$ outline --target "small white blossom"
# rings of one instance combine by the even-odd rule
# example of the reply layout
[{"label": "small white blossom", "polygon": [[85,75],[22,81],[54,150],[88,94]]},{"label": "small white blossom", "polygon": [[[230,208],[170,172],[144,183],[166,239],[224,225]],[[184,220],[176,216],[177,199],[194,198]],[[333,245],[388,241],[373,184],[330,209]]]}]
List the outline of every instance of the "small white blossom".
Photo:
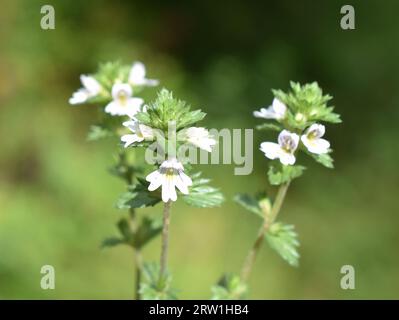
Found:
[{"label": "small white blossom", "polygon": [[154,139],[154,133],[152,128],[143,124],[141,124],[137,121],[133,120],[129,121],[127,121],[122,124],[129,129],[134,134],[128,134],[124,135],[121,137],[121,141],[125,143],[124,146],[126,148],[130,145],[136,142],[141,142],[145,140],[150,141]]},{"label": "small white blossom", "polygon": [[273,99],[272,105],[267,108],[261,108],[260,111],[254,111],[253,115],[258,118],[273,119],[280,120],[284,118],[286,114],[287,108],[285,104],[276,98]]},{"label": "small white blossom", "polygon": [[212,150],[212,146],[216,145],[216,141],[209,133],[209,131],[202,127],[190,127],[179,132],[178,135],[178,139],[182,141],[185,141],[193,145],[206,151],[211,152]]},{"label": "small white blossom", "polygon": [[325,126],[320,124],[313,124],[306,130],[305,134],[301,136],[301,140],[304,145],[305,145],[309,152],[317,154],[323,154],[328,153],[330,147],[330,143],[326,140],[321,138],[325,133]]},{"label": "small white blossom", "polygon": [[176,158],[172,158],[163,162],[159,169],[149,174],[146,179],[150,184],[148,188],[149,191],[153,191],[157,189],[162,186],[162,202],[168,202],[169,200],[176,201],[177,199],[176,186],[184,195],[189,193],[188,187],[192,185],[192,181],[190,177],[185,174],[183,166]]},{"label": "small white blossom", "polygon": [[136,113],[140,111],[140,107],[144,101],[140,98],[133,97],[133,91],[130,85],[126,83],[118,83],[113,85],[112,90],[112,94],[113,100],[105,108],[105,112],[112,114],[110,115],[115,115],[122,116],[126,115],[133,118]]},{"label": "small white blossom", "polygon": [[69,103],[73,105],[76,104],[80,104],[85,103],[88,99],[96,96],[100,93],[101,89],[101,85],[100,84],[94,77],[85,75],[81,75],[80,78],[83,87],[74,92],[72,96],[69,100]]},{"label": "small white blossom", "polygon": [[157,86],[159,83],[159,81],[155,79],[148,79],[145,77],[146,73],[146,70],[144,64],[140,62],[135,62],[132,67],[129,74],[129,83],[134,86]]},{"label": "small white blossom", "polygon": [[266,142],[261,143],[260,148],[261,151],[264,152],[266,157],[273,160],[278,158],[282,164],[287,165],[293,165],[296,160],[294,153],[298,146],[299,140],[299,136],[284,129],[278,136],[278,143]]}]

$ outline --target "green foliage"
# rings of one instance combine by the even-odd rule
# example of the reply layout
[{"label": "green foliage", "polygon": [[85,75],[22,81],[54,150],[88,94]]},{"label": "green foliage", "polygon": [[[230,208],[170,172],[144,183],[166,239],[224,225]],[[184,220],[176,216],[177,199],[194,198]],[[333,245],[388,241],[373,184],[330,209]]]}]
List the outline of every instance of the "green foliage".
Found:
[{"label": "green foliage", "polygon": [[264,218],[264,214],[260,205],[258,199],[250,195],[239,193],[241,194],[237,194],[234,198],[234,201],[239,204],[247,210],[253,213],[259,217],[263,219]]},{"label": "green foliage", "polygon": [[126,244],[124,240],[120,238],[116,237],[111,237],[104,239],[101,245],[101,248],[113,247],[120,244]]},{"label": "green foliage", "polygon": [[291,130],[297,129],[302,130],[309,126],[315,122],[322,121],[334,123],[340,123],[341,121],[339,114],[333,113],[334,107],[328,106],[328,102],[333,98],[329,95],[323,95],[322,89],[318,85],[316,81],[310,84],[300,85],[299,83],[291,82],[291,92],[286,93],[281,90],[273,90],[274,96],[284,103],[288,108],[286,123]]},{"label": "green foliage", "polygon": [[259,125],[258,126],[257,124],[256,129],[261,131],[262,130],[268,130],[280,132],[283,129],[281,125],[274,123],[264,123]]},{"label": "green foliage", "polygon": [[292,266],[298,266],[299,255],[297,251],[297,247],[299,246],[299,242],[297,238],[297,234],[294,229],[294,225],[289,225],[277,222],[272,225],[266,235],[266,238],[271,248],[275,250],[280,256]]},{"label": "green foliage", "polygon": [[162,230],[162,219],[159,217],[145,216],[140,220],[139,224],[136,217],[133,221],[132,217],[126,218],[121,218],[117,225],[121,237],[112,237],[105,239],[102,243],[101,248],[112,247],[121,244],[125,244],[130,246],[136,249],[140,249],[144,246],[159,234]]},{"label": "green foliage", "polygon": [[89,130],[88,134],[87,135],[87,140],[89,141],[93,141],[102,140],[100,139],[108,138],[113,136],[113,134],[111,131],[104,127],[99,125],[92,125]]},{"label": "green foliage", "polygon": [[231,274],[226,274],[221,278],[217,284],[211,288],[212,296],[212,300],[234,300],[246,298],[245,297],[247,293],[247,288],[246,284],[242,282],[239,276]]},{"label": "green foliage", "polygon": [[143,170],[142,169],[141,167],[136,166],[132,165],[128,158],[128,154],[126,153],[125,149],[121,149],[117,155],[116,161],[115,165],[110,168],[109,167],[109,172],[113,175],[125,181],[128,185],[132,184],[134,178],[136,174],[141,174]]},{"label": "green foliage", "polygon": [[159,191],[154,191],[152,192],[148,190],[148,182],[143,179],[139,178],[137,183],[133,185],[129,186],[129,191],[122,194],[119,198],[116,203],[116,207],[120,209],[141,208],[150,206],[154,206],[156,204],[161,201],[160,195]]},{"label": "green foliage", "polygon": [[159,275],[160,269],[158,263],[145,263],[142,270],[144,275],[145,279],[140,286],[140,295],[143,300],[173,300],[177,299],[177,290],[170,287],[172,278],[169,272],[160,282]]},{"label": "green foliage", "polygon": [[184,101],[173,98],[173,93],[163,88],[158,94],[157,99],[149,105],[146,112],[141,112],[136,115],[136,118],[142,123],[153,128],[159,129],[165,132],[168,130],[169,123],[175,123],[176,127],[176,130],[189,126],[203,119],[207,115],[200,110],[191,111],[189,106]]},{"label": "green foliage", "polygon": [[201,173],[197,173],[192,176],[193,184],[190,188],[189,194],[182,196],[182,199],[188,204],[195,207],[199,207],[203,208],[220,206],[224,200],[222,193],[218,189],[208,185],[211,179],[200,178]]},{"label": "green foliage", "polygon": [[162,219],[159,217],[154,218],[146,216],[141,220],[141,222],[137,230],[135,231],[133,239],[133,246],[136,248],[141,248],[149,242],[159,234],[161,233],[162,229]]},{"label": "green foliage", "polygon": [[300,165],[296,165],[288,166],[282,165],[277,168],[275,166],[271,165],[269,168],[268,174],[268,178],[271,185],[278,185],[289,182],[290,181],[301,176],[306,168],[305,167]]},{"label": "green foliage", "polygon": [[317,162],[328,168],[333,169],[334,167],[333,160],[329,153],[323,154],[313,154],[309,153]]}]

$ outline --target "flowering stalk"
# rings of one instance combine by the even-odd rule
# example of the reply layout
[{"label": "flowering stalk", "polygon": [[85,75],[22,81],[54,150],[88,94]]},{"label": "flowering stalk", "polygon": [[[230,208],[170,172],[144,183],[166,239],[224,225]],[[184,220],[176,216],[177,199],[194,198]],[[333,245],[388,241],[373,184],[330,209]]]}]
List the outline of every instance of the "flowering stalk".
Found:
[{"label": "flowering stalk", "polygon": [[305,153],[324,166],[333,169],[333,160],[331,156],[330,142],[324,139],[325,127],[319,122],[341,123],[339,114],[333,112],[334,108],[327,105],[332,96],[324,95],[316,82],[304,85],[291,82],[291,90],[287,93],[280,90],[273,90],[274,98],[271,105],[253,113],[256,118],[266,119],[268,121],[257,126],[257,130],[270,130],[279,132],[277,142],[265,141],[260,144],[260,149],[270,162],[267,174],[270,185],[279,187],[273,203],[264,193],[253,196],[248,194],[237,194],[234,199],[239,205],[263,220],[255,241],[245,259],[240,276],[236,275],[224,276],[217,285],[212,288],[213,299],[230,299],[243,298],[246,292],[248,280],[258,253],[265,239],[266,239],[270,247],[274,250],[291,266],[298,266],[300,257],[297,249],[299,242],[293,225],[286,224],[276,220],[282,206],[291,181],[301,176],[306,168],[297,164],[299,151]]},{"label": "flowering stalk", "polygon": [[[158,80],[146,78],[145,66],[139,61],[130,66],[117,63],[106,63],[100,66],[98,72],[92,75],[84,75],[80,77],[82,88],[76,91],[69,100],[69,104],[76,105],[85,103],[99,105],[104,111],[101,121],[90,128],[88,139],[92,141],[104,138],[119,137],[122,129],[123,120],[133,119],[135,114],[143,110],[144,100],[136,96],[143,88],[158,85]],[[162,231],[151,217],[140,218],[135,209],[141,207],[141,203],[137,204],[131,201],[132,190],[136,189],[138,180],[142,169],[136,166],[132,158],[132,153],[128,154],[125,150],[118,152],[117,164],[111,168],[110,172],[123,180],[126,184],[128,191],[121,196],[116,205],[119,209],[128,209],[129,216],[118,221],[117,225],[120,235],[103,240],[102,247],[111,247],[121,244],[129,245],[134,250],[135,298],[140,299],[140,290],[143,267],[142,247]],[[130,144],[133,139],[129,138],[125,143]],[[130,121],[126,124],[136,128]],[[135,141],[141,140],[136,134]],[[142,136],[141,131],[137,133]]]},{"label": "flowering stalk", "polygon": [[169,230],[170,218],[171,200],[167,201],[169,202],[164,203],[163,216],[162,242],[160,260],[160,269],[158,282],[160,287],[162,287],[162,284],[166,276],[167,268],[168,253],[169,245]]},{"label": "flowering stalk", "polygon": [[247,256],[242,269],[241,274],[241,279],[243,282],[247,282],[257,255],[259,250],[263,244],[265,235],[268,231],[271,225],[275,220],[280,211],[286,195],[290,182],[285,183],[280,186],[277,194],[276,199],[270,213],[266,210],[264,210],[264,218],[263,223],[260,229],[257,237]]}]

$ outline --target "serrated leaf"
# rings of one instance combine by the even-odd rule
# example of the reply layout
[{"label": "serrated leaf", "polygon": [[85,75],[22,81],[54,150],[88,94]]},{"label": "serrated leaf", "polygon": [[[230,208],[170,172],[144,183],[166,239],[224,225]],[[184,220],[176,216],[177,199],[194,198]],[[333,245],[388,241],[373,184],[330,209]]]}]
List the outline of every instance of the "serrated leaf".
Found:
[{"label": "serrated leaf", "polygon": [[160,269],[158,263],[145,263],[142,270],[143,271],[144,279],[141,283],[140,288],[140,295],[143,300],[177,300],[177,290],[170,287],[172,279],[171,275],[167,272],[165,279],[160,282],[159,279],[159,271]]},{"label": "serrated leaf", "polygon": [[279,185],[285,183],[286,183],[302,175],[304,170],[307,169],[303,166],[298,165],[292,166],[286,166],[282,165],[280,168],[276,169],[272,164],[269,169],[268,174],[269,181],[271,185]]},{"label": "serrated leaf", "polygon": [[272,123],[264,123],[259,125],[258,126],[257,124],[256,129],[261,131],[264,130],[270,130],[279,132],[283,129],[282,128],[280,125]]},{"label": "serrated leaf", "polygon": [[299,255],[297,251],[297,247],[299,246],[299,242],[297,238],[297,234],[294,229],[294,225],[289,225],[278,222],[272,225],[266,235],[266,238],[271,248],[275,250],[280,256],[292,266],[298,266],[299,262]]},{"label": "serrated leaf", "polygon": [[334,168],[333,159],[330,155],[331,154],[325,153],[327,154],[318,154],[320,155],[314,154],[310,154],[317,162],[328,168],[332,169]]},{"label": "serrated leaf", "polygon": [[236,202],[249,211],[255,214],[263,219],[264,217],[262,210],[257,199],[254,197],[247,194],[238,194],[234,197],[234,201]]},{"label": "serrated leaf", "polygon": [[138,179],[138,183],[129,187],[129,191],[122,194],[119,198],[116,203],[116,207],[120,209],[137,208],[141,208],[151,206],[153,206],[162,200],[160,198],[159,192],[152,192],[148,191],[148,182],[142,179]]},{"label": "serrated leaf", "polygon": [[220,206],[224,199],[222,193],[217,189],[208,185],[211,179],[201,178],[201,172],[196,172],[198,173],[191,174],[191,176],[193,183],[189,190],[189,194],[182,196],[183,201],[192,206],[204,208],[209,207],[213,207]]},{"label": "serrated leaf", "polygon": [[243,283],[238,275],[226,274],[219,281],[216,285],[211,288],[212,296],[212,300],[233,300],[242,299],[246,296],[247,292],[247,287],[245,283]]},{"label": "serrated leaf", "polygon": [[220,206],[224,199],[222,193],[217,189],[213,187],[209,186],[197,186],[199,187],[194,187],[190,189],[190,193],[187,195],[183,195],[183,200],[188,204],[195,207],[206,208],[211,207],[215,207]]}]

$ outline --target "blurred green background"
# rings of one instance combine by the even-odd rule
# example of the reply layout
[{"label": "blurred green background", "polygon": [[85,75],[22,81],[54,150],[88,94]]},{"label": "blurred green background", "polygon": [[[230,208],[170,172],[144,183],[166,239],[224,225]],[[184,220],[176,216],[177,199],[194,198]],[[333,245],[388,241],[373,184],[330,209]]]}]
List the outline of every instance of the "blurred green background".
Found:
[{"label": "blurred green background", "polygon": [[[399,185],[397,127],[399,112],[399,1],[349,1],[356,9],[356,30],[345,31],[340,28],[340,8],[346,1],[219,2],[208,0],[180,2],[168,1],[7,1],[2,2],[0,16],[0,298],[131,299],[134,291],[133,253],[127,246],[102,251],[99,246],[104,237],[118,234],[114,224],[125,213],[114,208],[115,201],[124,188],[122,183],[107,173],[116,149],[113,140],[90,143],[85,140],[88,128],[97,118],[96,108],[92,106],[70,107],[66,101],[79,86],[79,75],[96,71],[99,62],[119,60],[127,64],[139,59],[146,64],[149,77],[158,79],[178,96],[209,113],[203,125],[216,128],[251,128],[260,121],[252,117],[252,111],[272,102],[271,88],[288,89],[289,80],[304,82],[318,81],[324,91],[334,96],[333,103],[345,122],[339,126],[327,126],[327,136],[333,145],[336,170],[328,170],[305,158],[300,160],[310,167],[302,178],[294,182],[280,216],[282,221],[295,224],[300,237],[300,268],[292,268],[265,245],[260,255],[250,281],[250,297],[257,299],[300,299],[399,298],[399,221],[397,197]],[[224,271],[239,272],[245,256],[257,233],[259,221],[230,200],[236,192],[265,190],[267,161],[256,148],[269,135],[263,132],[255,132],[255,165],[253,175],[233,176],[233,166],[221,165],[201,168],[225,194],[227,200],[221,208],[200,210],[177,204],[172,213],[170,263],[174,278],[174,286],[180,290],[179,298],[210,298],[210,288]],[[45,4],[55,5],[56,30],[43,31],[40,27],[40,7]],[[56,272],[56,290],[40,289],[40,267],[46,264],[54,265]],[[356,272],[356,290],[340,289],[340,267],[346,264],[354,265]],[[158,261],[160,242],[158,237],[143,251],[147,261]],[[153,98],[155,90],[149,89],[146,94]],[[162,210],[159,206],[149,210]]]}]

